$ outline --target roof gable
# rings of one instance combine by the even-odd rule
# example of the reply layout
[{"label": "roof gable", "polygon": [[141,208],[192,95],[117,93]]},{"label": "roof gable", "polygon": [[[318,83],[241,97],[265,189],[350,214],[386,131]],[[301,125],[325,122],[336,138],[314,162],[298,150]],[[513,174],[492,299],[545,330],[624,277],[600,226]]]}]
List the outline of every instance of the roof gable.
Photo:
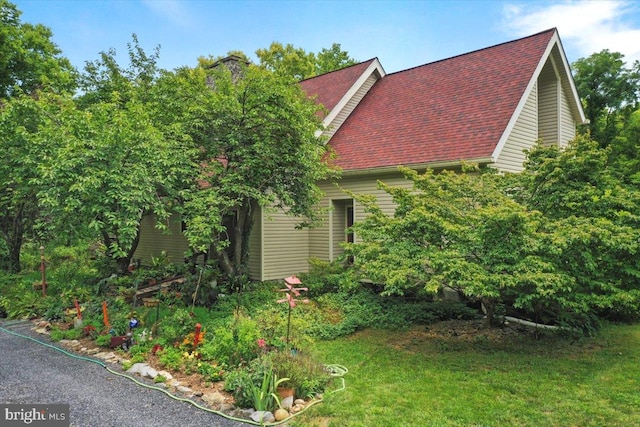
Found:
[{"label": "roof gable", "polygon": [[[346,171],[353,171],[395,167],[399,165],[415,166],[458,163],[462,160],[492,163],[497,148],[519,107],[528,93],[553,45],[559,42],[556,31],[552,29],[535,35],[384,76],[375,83],[332,137],[329,143],[337,155],[335,164]],[[323,88],[320,75],[314,83],[320,101]],[[337,96],[334,92],[331,99],[335,100]]]},{"label": "roof gable", "polygon": [[301,81],[300,85],[307,94],[312,97],[316,96],[316,101],[325,107],[329,112],[334,109],[339,102],[368,67],[376,58],[335,71]]}]

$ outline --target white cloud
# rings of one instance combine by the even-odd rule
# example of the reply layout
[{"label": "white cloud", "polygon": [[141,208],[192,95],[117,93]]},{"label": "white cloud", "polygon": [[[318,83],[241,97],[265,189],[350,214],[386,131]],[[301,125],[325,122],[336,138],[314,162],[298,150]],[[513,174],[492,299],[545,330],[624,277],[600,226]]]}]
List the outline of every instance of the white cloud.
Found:
[{"label": "white cloud", "polygon": [[192,20],[188,11],[186,8],[187,3],[179,0],[142,0],[143,4],[153,11],[177,25],[187,28],[190,26]]},{"label": "white cloud", "polygon": [[503,12],[504,26],[509,33],[521,37],[551,28],[557,27],[571,61],[607,49],[614,52],[622,52],[629,63],[640,59],[640,4],[624,0],[586,1],[577,1],[512,3],[505,5]]}]

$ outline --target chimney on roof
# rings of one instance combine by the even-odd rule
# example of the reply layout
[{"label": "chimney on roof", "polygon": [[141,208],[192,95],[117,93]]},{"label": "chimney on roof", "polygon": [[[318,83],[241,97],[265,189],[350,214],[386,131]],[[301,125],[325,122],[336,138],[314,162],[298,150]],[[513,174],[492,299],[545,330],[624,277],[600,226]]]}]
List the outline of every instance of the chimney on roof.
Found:
[{"label": "chimney on roof", "polygon": [[[243,69],[251,63],[243,58],[237,55],[231,55],[216,61],[208,68],[214,69],[223,66],[227,68],[231,73],[234,84],[238,80],[243,77]],[[215,87],[215,83],[212,77],[208,75],[207,80],[207,85],[214,89]]]}]

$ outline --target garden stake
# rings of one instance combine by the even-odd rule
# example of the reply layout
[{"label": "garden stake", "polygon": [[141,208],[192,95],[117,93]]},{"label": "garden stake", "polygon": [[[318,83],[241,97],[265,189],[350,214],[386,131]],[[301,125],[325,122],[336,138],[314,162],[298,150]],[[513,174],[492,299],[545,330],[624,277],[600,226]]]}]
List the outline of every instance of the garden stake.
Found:
[{"label": "garden stake", "polygon": [[293,285],[299,285],[303,283],[295,276],[291,276],[284,279],[286,288],[278,290],[286,293],[286,298],[276,301],[279,303],[288,303],[288,314],[287,331],[286,342],[289,346],[290,338],[290,333],[291,313],[292,309],[296,304],[296,300],[304,303],[308,303],[310,301],[308,299],[298,300],[293,297],[300,297],[300,291],[308,291],[308,288],[297,288]]},{"label": "garden stake", "polygon": [[82,320],[82,315],[80,307],[78,303],[77,298],[74,297],[74,303],[77,313],[77,318],[80,320]]},{"label": "garden stake", "polygon": [[107,307],[107,302],[105,301],[104,300],[102,305],[103,313],[103,320],[104,324],[107,329],[107,331],[110,327],[108,316]]},{"label": "garden stake", "polygon": [[202,324],[198,323],[195,326],[195,331],[193,347],[194,347],[194,351],[195,351],[199,342],[200,337],[201,325]]},{"label": "garden stake", "polygon": [[74,304],[76,309],[77,315],[76,319],[74,319],[74,327],[76,328],[81,327],[83,323],[81,310],[76,297],[74,297]]}]

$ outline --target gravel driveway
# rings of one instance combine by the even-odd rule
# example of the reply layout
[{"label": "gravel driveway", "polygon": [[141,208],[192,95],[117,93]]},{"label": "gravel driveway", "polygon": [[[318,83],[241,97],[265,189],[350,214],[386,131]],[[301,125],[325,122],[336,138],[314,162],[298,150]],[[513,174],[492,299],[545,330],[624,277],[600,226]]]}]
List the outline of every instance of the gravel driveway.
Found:
[{"label": "gravel driveway", "polygon": [[[29,340],[15,336],[0,330],[0,403],[43,404],[65,403],[70,405],[71,425],[75,427],[89,427],[210,426],[215,427],[248,426],[249,424],[238,422],[198,409],[187,403],[174,400],[161,392],[140,387],[131,381],[112,374],[99,365],[70,357],[62,353]],[[47,342],[47,338],[38,337],[31,330],[32,325],[29,321],[17,324],[7,324],[6,329]],[[0,327],[5,327],[1,321]]]}]

